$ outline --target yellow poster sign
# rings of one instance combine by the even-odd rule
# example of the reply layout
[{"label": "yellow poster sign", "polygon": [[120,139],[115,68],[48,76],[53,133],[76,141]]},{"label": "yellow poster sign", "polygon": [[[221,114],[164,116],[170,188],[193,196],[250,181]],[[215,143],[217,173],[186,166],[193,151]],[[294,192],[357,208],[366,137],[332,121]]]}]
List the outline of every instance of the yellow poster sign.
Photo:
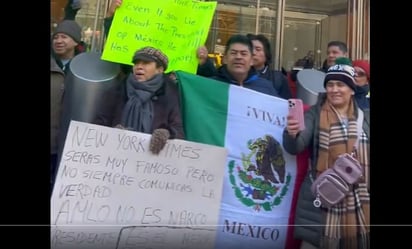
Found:
[{"label": "yellow poster sign", "polygon": [[196,51],[198,47],[204,44],[207,38],[209,29],[216,6],[216,2],[204,2],[188,0],[161,0],[155,1],[133,0],[123,0],[122,5],[116,10],[111,28],[109,32],[102,56],[103,60],[132,65],[132,58],[135,51],[145,46],[152,46],[161,50],[169,57],[169,65],[167,71],[180,70],[195,73],[197,68],[198,62],[196,56]]}]

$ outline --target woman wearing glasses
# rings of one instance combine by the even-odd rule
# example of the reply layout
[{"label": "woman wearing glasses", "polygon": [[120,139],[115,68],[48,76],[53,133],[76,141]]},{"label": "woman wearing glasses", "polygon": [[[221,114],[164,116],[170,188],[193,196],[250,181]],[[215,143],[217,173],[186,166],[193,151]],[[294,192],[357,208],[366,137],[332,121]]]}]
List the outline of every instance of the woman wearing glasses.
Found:
[{"label": "woman wearing glasses", "polygon": [[369,90],[370,72],[370,66],[368,61],[364,60],[356,60],[352,62],[352,64],[355,70],[355,82],[357,86],[356,85],[355,94],[355,98],[359,107],[362,109],[369,109],[369,99],[370,93],[369,95],[370,88]]}]

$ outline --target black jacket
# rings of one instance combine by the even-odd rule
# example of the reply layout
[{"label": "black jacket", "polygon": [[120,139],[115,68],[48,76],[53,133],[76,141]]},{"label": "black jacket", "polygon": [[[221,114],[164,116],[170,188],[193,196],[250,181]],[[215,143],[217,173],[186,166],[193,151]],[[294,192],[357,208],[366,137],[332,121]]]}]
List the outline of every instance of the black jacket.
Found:
[{"label": "black jacket", "polygon": [[272,83],[274,88],[276,89],[279,94],[280,97],[284,99],[288,99],[292,98],[291,90],[290,90],[287,78],[285,76],[281,71],[273,70],[269,69],[269,66],[265,66],[263,70],[258,70],[260,77],[264,78],[268,80]]}]

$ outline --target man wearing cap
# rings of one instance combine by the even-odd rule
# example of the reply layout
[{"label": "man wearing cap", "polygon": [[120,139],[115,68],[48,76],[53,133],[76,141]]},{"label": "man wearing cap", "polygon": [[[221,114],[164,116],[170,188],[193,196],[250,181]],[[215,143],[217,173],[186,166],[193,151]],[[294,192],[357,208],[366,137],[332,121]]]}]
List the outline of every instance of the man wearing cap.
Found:
[{"label": "man wearing cap", "polygon": [[150,145],[150,151],[157,155],[165,145],[167,140],[175,138],[184,139],[184,134],[181,116],[177,86],[164,72],[168,66],[168,57],[161,51],[153,47],[145,47],[136,51],[132,59],[133,66],[132,71],[121,82],[107,92],[104,103],[99,111],[94,123],[111,127],[114,127],[152,134]]},{"label": "man wearing cap", "polygon": [[65,80],[65,76],[68,71],[68,66],[72,58],[81,51],[77,49],[81,43],[81,28],[75,21],[69,20],[63,20],[57,27],[55,32],[52,37],[52,48],[50,56],[51,60],[50,97],[50,134],[51,142],[50,146],[51,150],[51,191],[54,184],[55,174],[57,173],[58,161],[58,155],[62,149],[62,143],[61,138],[66,135],[61,134],[61,120],[63,109],[63,101]]},{"label": "man wearing cap", "polygon": [[52,54],[56,60],[57,64],[67,73],[69,64],[72,58],[76,55],[84,51],[84,44],[81,40],[81,28],[77,22],[70,20],[64,20],[58,25],[52,37]]},{"label": "man wearing cap", "polygon": [[[369,115],[369,110],[362,111],[358,106],[354,98],[355,90],[355,70],[352,66],[343,64],[336,64],[328,69],[324,81],[325,93],[319,93],[317,103],[306,112],[304,120],[306,129],[299,131],[299,122],[291,116],[287,115],[287,125],[283,134],[283,147],[288,153],[295,155],[307,149],[311,152],[311,166],[300,188],[296,207],[294,237],[302,241],[302,248],[345,248],[370,248],[370,205],[370,184]],[[311,191],[311,185],[313,181],[319,174],[332,167],[336,159],[344,153],[352,154],[355,159],[359,161],[364,174],[359,183],[350,186],[350,190],[343,201],[332,207],[324,207],[320,208],[313,205],[314,197]]]}]

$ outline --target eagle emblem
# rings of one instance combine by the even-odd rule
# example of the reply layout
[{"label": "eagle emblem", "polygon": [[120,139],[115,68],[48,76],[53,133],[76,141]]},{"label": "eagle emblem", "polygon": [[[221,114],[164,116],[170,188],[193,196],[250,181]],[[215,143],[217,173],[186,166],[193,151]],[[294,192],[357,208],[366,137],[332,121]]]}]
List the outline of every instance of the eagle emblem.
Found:
[{"label": "eagle emblem", "polygon": [[242,153],[242,160],[241,165],[234,160],[229,161],[230,182],[235,191],[235,194],[241,202],[247,206],[251,206],[259,212],[262,208],[266,211],[270,211],[275,206],[280,204],[283,197],[287,193],[291,178],[291,174],[286,173],[286,164],[282,147],[278,141],[272,135],[265,135],[256,139],[248,140],[247,147],[250,151],[248,154]]}]

